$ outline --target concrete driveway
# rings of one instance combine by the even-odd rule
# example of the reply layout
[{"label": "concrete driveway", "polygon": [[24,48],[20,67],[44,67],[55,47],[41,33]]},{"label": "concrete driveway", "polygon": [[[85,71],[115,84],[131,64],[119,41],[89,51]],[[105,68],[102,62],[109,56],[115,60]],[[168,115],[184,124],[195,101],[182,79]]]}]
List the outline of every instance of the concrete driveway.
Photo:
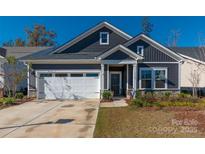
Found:
[{"label": "concrete driveway", "polygon": [[20,137],[22,138],[27,137],[39,138],[46,137],[50,138],[59,137],[93,137],[93,134],[97,117],[99,105],[99,100],[86,100],[82,101],[41,101],[43,102],[35,101],[30,102],[20,105],[11,107],[6,109],[0,110],[0,137],[9,137],[13,138]]}]

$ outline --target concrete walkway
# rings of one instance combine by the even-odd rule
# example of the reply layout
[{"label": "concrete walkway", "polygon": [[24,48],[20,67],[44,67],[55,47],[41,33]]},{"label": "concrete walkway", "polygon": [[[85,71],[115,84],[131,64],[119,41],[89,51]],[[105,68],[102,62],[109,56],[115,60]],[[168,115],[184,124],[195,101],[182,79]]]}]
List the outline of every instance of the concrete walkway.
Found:
[{"label": "concrete walkway", "polygon": [[45,101],[41,102],[35,101],[30,102],[20,105],[7,108],[0,111],[0,137],[10,137],[14,138],[18,137],[23,138],[41,138],[46,137],[44,138],[64,137],[62,138],[71,137],[75,138],[80,137],[93,137],[93,134],[95,127],[99,105],[99,100],[86,100],[82,101]]},{"label": "concrete walkway", "polygon": [[125,98],[114,98],[113,102],[106,102],[100,103],[100,107],[123,107],[128,106],[128,105],[125,100]]}]

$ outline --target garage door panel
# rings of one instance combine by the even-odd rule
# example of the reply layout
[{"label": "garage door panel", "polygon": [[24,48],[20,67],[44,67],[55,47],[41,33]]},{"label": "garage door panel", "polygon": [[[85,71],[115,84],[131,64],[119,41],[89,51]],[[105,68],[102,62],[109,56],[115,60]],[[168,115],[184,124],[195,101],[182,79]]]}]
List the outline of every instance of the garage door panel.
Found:
[{"label": "garage door panel", "polygon": [[52,99],[73,99],[92,98],[99,98],[100,94],[100,81],[99,76],[97,77],[46,77],[39,79],[39,98]]}]

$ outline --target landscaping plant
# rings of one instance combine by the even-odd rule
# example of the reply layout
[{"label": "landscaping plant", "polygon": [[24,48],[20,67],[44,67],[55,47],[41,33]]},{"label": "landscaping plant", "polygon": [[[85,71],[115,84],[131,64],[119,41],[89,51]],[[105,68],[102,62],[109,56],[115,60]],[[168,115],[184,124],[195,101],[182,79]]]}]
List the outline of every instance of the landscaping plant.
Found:
[{"label": "landscaping plant", "polygon": [[23,99],[24,95],[22,92],[18,92],[17,94],[16,92],[16,99]]},{"label": "landscaping plant", "polygon": [[136,98],[132,100],[131,99],[131,104],[137,107],[151,107],[155,106],[162,107],[182,107],[205,107],[205,100],[197,97],[194,97],[188,94],[182,93],[177,94],[173,94],[169,92],[161,93],[160,92],[156,93],[152,92],[148,92],[143,95],[139,92],[136,93]]},{"label": "landscaping plant", "polygon": [[3,99],[3,104],[6,105],[10,105],[16,102],[16,99],[12,97],[7,97]]},{"label": "landscaping plant", "polygon": [[113,96],[112,92],[108,90],[104,90],[102,94],[102,96],[103,100],[110,101],[112,100]]}]

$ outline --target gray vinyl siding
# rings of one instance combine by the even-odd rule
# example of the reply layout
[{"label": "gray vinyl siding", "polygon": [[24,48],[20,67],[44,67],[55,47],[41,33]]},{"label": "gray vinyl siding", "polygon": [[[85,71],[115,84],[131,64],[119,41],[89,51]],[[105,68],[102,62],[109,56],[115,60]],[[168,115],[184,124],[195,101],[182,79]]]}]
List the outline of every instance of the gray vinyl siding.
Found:
[{"label": "gray vinyl siding", "polygon": [[119,50],[117,51],[105,58],[105,60],[132,60],[134,59],[127,54]]},{"label": "gray vinyl siding", "polygon": [[[93,52],[97,52],[101,53],[119,44],[122,44],[126,42],[127,40],[114,32],[105,27],[104,27],[92,34],[75,44],[61,52],[64,53],[68,53],[66,52],[73,53],[80,53]],[[99,43],[100,37],[100,32],[109,32],[109,45],[100,45],[100,41]]]},{"label": "gray vinyl siding", "polygon": [[132,89],[133,87],[133,66],[132,65],[128,65],[128,79],[129,77],[128,84],[128,89]]},{"label": "gray vinyl siding", "polygon": [[128,46],[128,48],[135,52],[137,52],[137,46],[144,46],[144,57],[143,62],[175,62],[177,61],[166,54],[162,52],[156,48],[155,48],[147,43],[141,40],[139,40],[134,43]]},{"label": "gray vinyl siding", "polygon": [[101,66],[98,64],[33,64],[32,67],[34,69],[49,69],[56,70],[54,69],[60,70],[60,69],[64,70],[67,69],[71,70],[76,69],[101,69]]},{"label": "gray vinyl siding", "polygon": [[[138,66],[138,82],[139,80],[139,72],[140,68],[145,67],[166,67],[168,72],[167,71],[168,75],[168,89],[178,89],[178,86],[179,82],[178,84],[179,78],[178,80],[179,75],[178,72],[179,72],[178,68],[178,64],[176,63],[174,63],[170,64],[172,63],[163,64],[157,63],[159,64],[150,64],[152,63],[147,64],[139,63]],[[139,88],[139,81],[137,87]]]}]

